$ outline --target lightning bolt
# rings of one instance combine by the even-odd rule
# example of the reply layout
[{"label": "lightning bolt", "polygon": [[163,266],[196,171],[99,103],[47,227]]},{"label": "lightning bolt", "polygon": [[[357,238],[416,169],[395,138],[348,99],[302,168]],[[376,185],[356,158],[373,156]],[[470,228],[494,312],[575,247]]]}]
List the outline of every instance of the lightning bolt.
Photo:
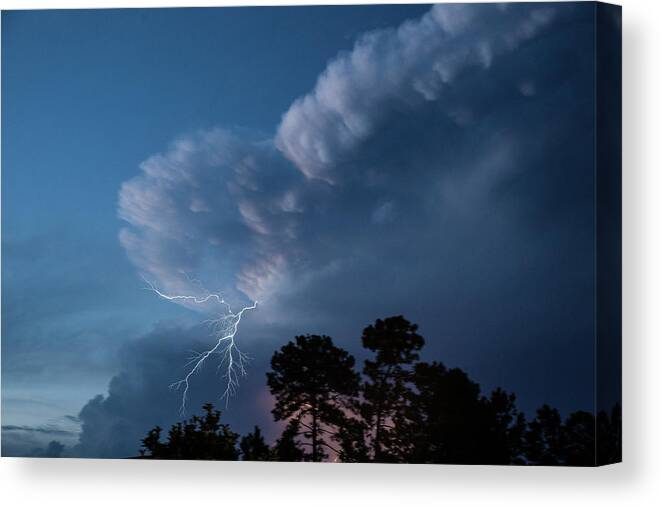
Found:
[{"label": "lightning bolt", "polygon": [[208,319],[203,322],[210,326],[215,342],[214,346],[202,352],[195,352],[185,367],[190,369],[184,378],[171,384],[170,388],[176,390],[182,390],[181,415],[185,414],[191,379],[195,373],[199,372],[207,359],[213,355],[221,356],[217,371],[224,371],[223,376],[226,381],[226,387],[220,399],[225,399],[226,407],[230,396],[234,395],[239,385],[239,378],[246,375],[245,365],[250,358],[237,347],[235,339],[244,312],[257,309],[258,302],[254,301],[251,305],[243,307],[240,311],[234,312],[231,307],[221,294],[210,293],[202,297],[191,295],[169,295],[160,291],[150,282],[143,278],[147,285],[145,289],[153,292],[164,300],[190,302],[196,304],[215,303],[221,307],[222,311],[216,318]]}]

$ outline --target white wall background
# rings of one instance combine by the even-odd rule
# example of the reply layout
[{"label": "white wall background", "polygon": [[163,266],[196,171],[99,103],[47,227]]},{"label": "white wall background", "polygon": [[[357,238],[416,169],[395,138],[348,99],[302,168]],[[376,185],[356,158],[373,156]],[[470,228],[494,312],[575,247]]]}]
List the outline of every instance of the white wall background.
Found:
[{"label": "white wall background", "polygon": [[[146,504],[269,504],[307,504],[316,505],[381,504],[415,505],[419,504],[558,505],[589,504],[612,505],[661,504],[661,394],[658,389],[661,385],[661,270],[658,263],[661,258],[661,91],[661,1],[623,0],[624,15],[624,239],[624,464],[597,469],[424,466],[273,464],[248,463],[9,459],[0,459],[0,503],[9,505]],[[176,6],[187,5],[326,3],[352,3],[339,1],[194,1],[177,0],[51,1],[0,1],[2,9],[16,8]],[[364,0],[360,3],[385,3]]]}]

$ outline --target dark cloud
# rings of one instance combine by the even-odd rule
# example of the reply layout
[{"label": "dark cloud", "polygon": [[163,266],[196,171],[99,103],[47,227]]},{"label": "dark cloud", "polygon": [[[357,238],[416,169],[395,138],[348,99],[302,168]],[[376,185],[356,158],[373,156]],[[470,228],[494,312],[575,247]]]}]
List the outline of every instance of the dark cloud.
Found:
[{"label": "dark cloud", "polygon": [[24,457],[47,458],[58,458],[64,456],[66,448],[63,444],[56,440],[50,441],[45,447],[36,445],[38,444],[35,440],[27,438],[14,438],[9,442],[3,442],[2,447],[2,457]]},{"label": "dark cloud", "polygon": [[[211,338],[208,326],[203,325],[189,328],[177,327],[159,327],[139,340],[126,344],[122,351],[122,369],[110,382],[107,394],[94,397],[82,409],[79,415],[82,430],[78,445],[71,450],[72,455],[84,457],[126,457],[138,455],[142,438],[156,425],[166,428],[183,418],[180,411],[182,393],[169,388],[170,384],[180,379],[186,372],[184,365],[192,350],[208,349]],[[265,427],[267,436],[273,439],[276,435],[270,423],[270,397],[265,387],[264,371],[270,358],[270,350],[246,345],[245,349],[251,356],[249,375],[242,379],[240,389],[241,395],[231,398],[227,407],[220,397],[224,389],[223,379],[217,370],[217,363],[209,363],[192,378],[186,416],[201,412],[202,403],[211,402],[224,411],[223,419],[231,424],[233,429],[247,433],[255,423]],[[258,340],[267,339],[275,343],[290,333],[270,328],[268,336],[253,334]],[[249,326],[245,329],[250,333],[253,329]]]},{"label": "dark cloud", "polygon": [[19,425],[2,425],[1,429],[4,432],[20,431],[23,432],[33,432],[55,436],[62,436],[60,435],[69,436],[73,432],[55,428],[43,427],[17,426]]},{"label": "dark cloud", "polygon": [[[54,458],[63,456],[66,446],[60,441],[64,441],[68,444],[74,444],[80,434],[76,431],[47,426],[3,425],[1,429],[2,433],[2,457],[39,457]],[[52,440],[55,436],[59,440]]]},{"label": "dark cloud", "polygon": [[58,441],[54,440],[50,442],[44,450],[33,456],[37,457],[50,458],[58,458],[62,456],[65,449],[64,445],[63,445]]}]

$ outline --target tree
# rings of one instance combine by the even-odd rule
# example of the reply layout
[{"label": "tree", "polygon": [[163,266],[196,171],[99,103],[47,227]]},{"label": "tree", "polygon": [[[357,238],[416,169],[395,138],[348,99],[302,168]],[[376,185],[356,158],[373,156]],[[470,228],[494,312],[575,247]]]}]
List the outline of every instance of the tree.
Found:
[{"label": "tree", "polygon": [[273,355],[271,363],[272,372],[267,373],[268,386],[276,399],[276,404],[272,412],[276,421],[294,418],[304,430],[301,434],[312,451],[305,457],[315,462],[322,461],[327,455],[325,447],[339,453],[339,449],[331,445],[332,441],[337,439],[337,431],[346,419],[344,411],[348,405],[348,399],[357,393],[359,379],[353,368],[355,361],[346,351],[336,347],[329,336],[308,335],[295,337],[295,342],[290,342]]},{"label": "tree", "polygon": [[592,466],[596,465],[595,433],[595,419],[592,413],[584,411],[577,411],[569,415],[562,428],[561,452],[563,465],[572,466]]},{"label": "tree", "polygon": [[487,430],[482,452],[485,464],[515,464],[520,465],[525,463],[523,440],[526,429],[526,423],[524,415],[516,407],[516,396],[498,388],[491,393],[489,398],[483,400],[486,413],[483,420],[487,423]]},{"label": "tree", "polygon": [[366,436],[366,425],[360,418],[348,417],[340,428],[338,434],[338,439],[340,444],[339,459],[343,462],[370,462],[370,451]]},{"label": "tree", "polygon": [[441,363],[417,363],[413,377],[414,389],[407,407],[407,432],[411,441],[409,453],[405,455],[405,461],[417,463],[496,464],[521,463],[521,439],[525,426],[523,415],[515,408],[515,396],[497,388],[488,398],[481,395],[479,385],[471,380],[462,369],[448,369]]},{"label": "tree", "polygon": [[409,424],[413,445],[409,460],[418,463],[456,463],[460,464],[471,463],[478,448],[477,442],[479,421],[483,411],[481,402],[479,385],[470,380],[466,374],[459,369],[448,369],[441,363],[434,362],[417,364],[413,378],[416,390],[409,407]]},{"label": "tree", "polygon": [[562,420],[558,410],[547,405],[544,405],[537,410],[537,415],[528,425],[528,429],[524,437],[524,441],[525,455],[528,463],[532,465],[558,465],[562,464]]},{"label": "tree", "polygon": [[166,454],[167,445],[161,442],[161,437],[162,429],[159,425],[150,430],[145,438],[141,440],[141,445],[142,449],[140,451],[141,456],[151,458],[160,459],[162,455]]},{"label": "tree", "polygon": [[[529,465],[596,466],[599,461],[600,448],[610,448],[611,450],[617,446],[618,437],[605,436],[603,442],[597,445],[595,436],[599,429],[599,423],[607,423],[608,417],[605,413],[599,413],[596,422],[593,414],[585,411],[577,411],[572,413],[563,421],[557,410],[544,404],[537,412],[537,416],[528,425],[528,429],[525,434],[525,457]],[[611,453],[612,462],[620,461]],[[617,421],[612,427],[618,426]]]},{"label": "tree", "polygon": [[161,442],[161,427],[155,426],[142,441],[141,455],[146,458],[163,459],[210,460],[237,460],[239,455],[236,446],[238,435],[230,430],[228,425],[220,423],[221,412],[213,409],[213,404],[205,404],[203,408],[205,415],[201,417],[195,416],[183,423],[178,423],[172,426],[168,433],[168,439],[166,443]]},{"label": "tree", "polygon": [[242,460],[247,461],[266,461],[270,460],[271,452],[269,447],[265,442],[259,427],[255,426],[253,432],[241,438],[240,445],[239,444],[242,456]]},{"label": "tree", "polygon": [[285,428],[281,436],[276,442],[272,450],[272,459],[276,461],[285,462],[298,462],[304,460],[304,452],[297,438],[297,437],[300,432],[300,422],[295,419],[291,419]]},{"label": "tree", "polygon": [[373,460],[379,462],[393,462],[402,460],[402,454],[406,452],[405,444],[406,434],[403,418],[407,400],[410,396],[410,382],[412,378],[412,366],[419,358],[418,351],[424,346],[424,339],[417,332],[417,325],[411,323],[400,315],[382,320],[377,318],[376,323],[365,328],[362,337],[362,346],[375,353],[374,360],[365,360],[363,372],[366,379],[362,384],[362,401],[359,408],[370,453]]}]

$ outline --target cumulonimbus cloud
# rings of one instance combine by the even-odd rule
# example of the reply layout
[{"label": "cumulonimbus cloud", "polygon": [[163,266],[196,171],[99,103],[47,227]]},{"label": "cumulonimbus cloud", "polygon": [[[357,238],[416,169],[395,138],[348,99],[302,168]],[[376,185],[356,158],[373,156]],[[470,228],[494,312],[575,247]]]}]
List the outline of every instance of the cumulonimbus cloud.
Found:
[{"label": "cumulonimbus cloud", "polygon": [[[165,152],[151,157],[141,164],[141,174],[123,184],[119,196],[119,216],[128,225],[120,231],[120,241],[141,273],[168,292],[194,292],[201,288],[192,281],[193,277],[218,280],[217,285],[253,300],[267,298],[277,290],[286,291],[301,286],[349,261],[345,252],[359,249],[368,227],[395,227],[406,215],[406,207],[398,197],[405,185],[400,175],[418,165],[435,175],[438,164],[480,166],[491,153],[471,153],[462,160],[439,145],[438,135],[459,137],[457,131],[474,122],[476,112],[460,106],[457,81],[473,74],[483,80],[498,58],[537,36],[554,18],[553,8],[529,6],[437,5],[419,19],[403,23],[399,28],[374,31],[361,36],[351,51],[338,55],[320,76],[312,92],[294,101],[271,139],[254,140],[216,129],[182,137]],[[424,117],[430,109],[445,117],[449,123],[426,127]],[[400,164],[386,158],[394,134],[399,145]],[[403,113],[416,127],[391,131]],[[442,192],[430,185],[433,196],[420,195],[419,204],[435,201]],[[345,184],[358,173],[358,184]],[[403,223],[403,236],[414,229]],[[499,153],[508,144],[499,140]],[[520,88],[521,76],[511,89]]]}]

